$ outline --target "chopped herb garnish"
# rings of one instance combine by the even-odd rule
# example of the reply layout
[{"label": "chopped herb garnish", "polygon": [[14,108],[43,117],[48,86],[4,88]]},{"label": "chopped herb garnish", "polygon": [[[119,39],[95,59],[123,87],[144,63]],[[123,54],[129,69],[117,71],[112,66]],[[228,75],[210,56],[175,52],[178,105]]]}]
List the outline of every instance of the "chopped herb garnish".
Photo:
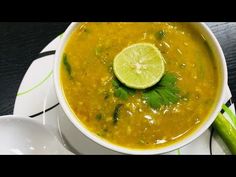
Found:
[{"label": "chopped herb garnish", "polygon": [[72,78],[71,73],[71,65],[69,64],[67,54],[64,54],[63,57],[63,63],[68,74],[70,78]]},{"label": "chopped herb garnish", "polygon": [[161,107],[161,101],[159,101],[163,99],[161,97],[154,89],[153,91],[149,91],[144,93],[143,96],[143,98],[147,101],[148,105],[152,107],[153,108],[157,108]]},{"label": "chopped herb garnish", "polygon": [[176,85],[177,78],[174,74],[168,73],[164,75],[160,82],[156,84],[156,85],[149,89],[144,91],[143,96],[144,100],[146,100],[147,104],[153,108],[153,109],[157,109],[161,107],[163,105],[167,105],[174,104],[178,102],[180,98],[179,92],[180,92]]},{"label": "chopped herb garnish", "polygon": [[101,137],[102,137],[102,134],[99,132],[96,133],[96,134]]},{"label": "chopped herb garnish", "polygon": [[118,87],[120,88],[115,89],[114,94],[114,96],[119,98],[123,100],[127,100],[129,95],[128,96],[128,92],[124,89],[122,87]]},{"label": "chopped herb garnish", "polygon": [[90,30],[88,28],[84,28],[83,32],[88,33]]},{"label": "chopped herb garnish", "polygon": [[108,92],[106,92],[104,98],[104,100],[107,100],[110,96]]},{"label": "chopped herb garnish", "polygon": [[97,114],[96,117],[97,120],[101,120],[103,116],[102,116],[101,112],[100,114]]},{"label": "chopped herb garnish", "polygon": [[155,35],[156,39],[161,40],[165,37],[166,34],[164,30],[161,30],[155,33]]},{"label": "chopped herb garnish", "polygon": [[120,109],[123,105],[124,104],[118,104],[118,106],[117,104],[113,113],[113,122],[115,125],[118,121],[119,117]]},{"label": "chopped herb garnish", "polygon": [[105,133],[109,132],[108,131],[108,128],[104,128],[103,131]]},{"label": "chopped herb garnish", "polygon": [[[159,108],[163,105],[168,105],[177,103],[181,97],[180,98],[179,92],[180,92],[178,88],[176,86],[177,79],[176,75],[170,73],[166,73],[162,78],[159,83],[152,87],[143,91],[143,99],[146,100],[147,104],[154,109],[158,109]],[[114,96],[121,99],[122,100],[127,100],[129,96],[131,96],[135,94],[135,89],[128,88],[119,81],[117,79],[113,79],[115,80],[112,80],[112,85],[115,87]]]},{"label": "chopped herb garnish", "polygon": [[109,131],[109,129],[105,127],[106,128],[101,128],[99,132],[97,132],[97,135],[101,137],[105,137],[106,135]]},{"label": "chopped herb garnish", "polygon": [[129,96],[131,96],[135,94],[135,90],[127,87],[120,82],[116,79],[113,79],[112,81],[112,85],[115,87],[114,96],[123,100],[127,100]]},{"label": "chopped herb garnish", "polygon": [[113,79],[112,81],[112,85],[116,88],[119,88],[120,86],[120,84],[118,80],[117,79]]},{"label": "chopped herb garnish", "polygon": [[162,78],[158,84],[159,85],[165,87],[174,87],[176,84],[177,79],[176,75],[170,73],[166,73]]},{"label": "chopped herb garnish", "polygon": [[131,96],[135,94],[136,93],[135,89],[132,89],[125,86],[122,86],[123,89]]}]

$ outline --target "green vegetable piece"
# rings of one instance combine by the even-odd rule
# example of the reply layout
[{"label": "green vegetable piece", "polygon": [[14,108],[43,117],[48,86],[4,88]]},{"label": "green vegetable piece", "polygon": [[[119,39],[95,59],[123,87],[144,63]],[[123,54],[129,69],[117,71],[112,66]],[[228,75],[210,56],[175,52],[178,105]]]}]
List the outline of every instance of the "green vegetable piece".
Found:
[{"label": "green vegetable piece", "polygon": [[112,81],[112,85],[115,87],[114,96],[119,98],[123,100],[129,99],[128,98],[128,96],[130,96],[134,95],[136,91],[133,89],[127,87],[120,82],[116,79],[113,79]]},{"label": "green vegetable piece", "polygon": [[96,118],[98,121],[102,119],[102,117],[103,117],[101,113],[100,113],[96,115]]},{"label": "green vegetable piece", "polygon": [[119,104],[117,105],[116,105],[113,115],[113,123],[116,124],[117,124],[117,123],[119,119],[120,108],[124,105],[123,104]]},{"label": "green vegetable piece", "polygon": [[161,86],[168,87],[172,87],[176,84],[177,78],[174,74],[168,73],[166,73],[160,81],[159,84]]},{"label": "green vegetable piece", "polygon": [[87,28],[84,28],[83,32],[87,33],[91,31]]},{"label": "green vegetable piece", "polygon": [[125,86],[122,86],[122,87],[128,94],[132,96],[133,95],[137,92],[135,91],[137,90],[129,88]]},{"label": "green vegetable piece", "polygon": [[113,79],[112,81],[112,85],[116,88],[119,88],[120,86],[120,84],[118,80],[117,79]]},{"label": "green vegetable piece", "polygon": [[103,131],[105,133],[109,132],[108,131],[108,128],[104,128]]},{"label": "green vegetable piece", "polygon": [[119,98],[123,100],[127,100],[128,98],[128,94],[126,90],[120,87],[119,88],[115,90],[114,95],[114,96]]},{"label": "green vegetable piece", "polygon": [[155,35],[156,39],[161,40],[165,37],[166,33],[164,30],[161,30],[155,33]]},{"label": "green vegetable piece", "polygon": [[224,114],[219,113],[216,119],[213,124],[213,126],[225,143],[233,155],[236,155],[236,130],[231,124],[223,115]]},{"label": "green vegetable piece", "polygon": [[157,89],[157,91],[160,95],[163,101],[162,104],[164,105],[168,105],[174,103],[175,103],[176,99],[175,95],[170,92],[170,91],[165,88],[161,89]]},{"label": "green vegetable piece", "polygon": [[153,87],[143,93],[144,97],[143,95],[144,100],[146,100],[147,104],[154,109],[158,109],[159,108],[163,105],[168,105],[177,103],[180,99],[181,98],[180,93],[180,91],[176,86],[177,77],[173,74],[169,73],[166,73],[163,77],[160,82]]},{"label": "green vegetable piece", "polygon": [[106,100],[110,97],[109,93],[106,92],[104,98],[104,100]]},{"label": "green vegetable piece", "polygon": [[[151,108],[156,109],[160,108],[163,105],[168,105],[177,103],[181,97],[180,96],[180,90],[176,87],[177,77],[176,75],[170,73],[166,73],[160,81],[160,82],[155,85],[152,87],[143,91],[143,98]],[[122,100],[127,100],[129,96],[131,96],[135,94],[137,90],[129,88],[124,85],[116,79],[115,79],[113,80],[112,81],[112,85],[115,87],[114,96],[121,99]]]},{"label": "green vegetable piece", "polygon": [[171,88],[165,88],[161,87],[163,88],[158,88],[157,91],[161,96],[163,100],[163,103],[166,105],[173,104],[177,103],[179,99],[179,95],[174,92]]},{"label": "green vegetable piece", "polygon": [[153,90],[145,93],[144,94],[143,96],[149,106],[151,106],[151,108],[155,109],[160,108],[162,104],[161,103],[163,102],[162,98],[158,93]]},{"label": "green vegetable piece", "polygon": [[63,57],[63,63],[66,70],[70,78],[72,78],[71,73],[72,72],[70,63],[68,62],[68,58],[66,54],[64,54]]},{"label": "green vegetable piece", "polygon": [[231,111],[224,103],[222,107],[224,111],[228,114],[234,125],[236,128],[236,117],[232,111]]}]

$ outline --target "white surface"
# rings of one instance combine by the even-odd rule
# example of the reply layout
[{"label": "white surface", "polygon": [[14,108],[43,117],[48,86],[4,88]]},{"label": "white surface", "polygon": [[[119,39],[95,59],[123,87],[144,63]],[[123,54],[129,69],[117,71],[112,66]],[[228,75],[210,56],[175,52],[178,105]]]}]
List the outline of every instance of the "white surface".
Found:
[{"label": "white surface", "polygon": [[12,155],[17,154],[17,155],[28,154],[41,154],[39,155],[46,154],[72,154],[67,150],[66,150],[54,135],[49,131],[41,124],[29,118],[24,118],[16,116],[5,116],[0,118],[0,140],[1,144],[0,149],[0,154],[8,154]]}]

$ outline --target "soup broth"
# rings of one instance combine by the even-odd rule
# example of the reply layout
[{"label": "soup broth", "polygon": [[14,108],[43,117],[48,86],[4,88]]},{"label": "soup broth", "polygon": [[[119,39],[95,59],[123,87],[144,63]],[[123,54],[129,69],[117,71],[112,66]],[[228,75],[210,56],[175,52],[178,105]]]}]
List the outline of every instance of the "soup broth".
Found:
[{"label": "soup broth", "polygon": [[[203,36],[196,31],[190,23],[151,23],[80,23],[69,39],[64,50],[63,61],[61,65],[61,83],[66,100],[76,116],[84,125],[88,130],[114,144],[129,148],[138,149],[151,149],[166,146],[174,143],[187,136],[197,129],[206,119],[215,103],[218,85],[218,73],[214,59],[210,49]],[[114,96],[114,87],[112,83],[115,78],[112,68],[113,61],[116,55],[126,47],[133,44],[142,42],[152,43],[160,50],[165,60],[165,71],[173,73],[177,76],[177,86],[181,92],[181,99],[175,104],[161,106],[159,109],[154,109],[149,106],[142,97],[142,90],[136,90],[136,92],[124,100]],[[114,125],[114,115],[118,119]]]}]

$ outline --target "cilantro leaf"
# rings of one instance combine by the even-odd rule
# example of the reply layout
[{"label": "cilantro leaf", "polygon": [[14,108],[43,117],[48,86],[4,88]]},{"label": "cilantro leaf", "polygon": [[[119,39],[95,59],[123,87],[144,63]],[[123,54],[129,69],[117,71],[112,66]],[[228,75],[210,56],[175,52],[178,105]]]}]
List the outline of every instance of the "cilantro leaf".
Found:
[{"label": "cilantro leaf", "polygon": [[116,78],[112,80],[112,85],[113,85],[115,89],[114,94],[114,96],[123,100],[127,100],[129,96],[130,96],[134,95],[136,91],[133,89],[129,88],[124,85],[119,81]]},{"label": "cilantro leaf", "polygon": [[156,109],[160,108],[163,105],[167,106],[168,105],[177,103],[181,97],[180,96],[180,91],[177,87],[176,84],[177,78],[174,74],[168,73],[166,73],[161,80],[161,81],[151,88],[143,92],[143,98],[151,108]]},{"label": "cilantro leaf", "polygon": [[170,87],[175,86],[177,79],[177,78],[174,74],[168,73],[166,73],[160,81],[158,85],[163,86],[165,87],[170,86]]},{"label": "cilantro leaf", "polygon": [[116,89],[115,88],[114,95],[114,96],[123,99],[121,100],[125,100],[128,99],[128,95],[129,96],[127,91],[121,87],[120,87]]},{"label": "cilantro leaf", "polygon": [[113,79],[112,81],[112,85],[116,88],[119,88],[120,86],[120,84],[118,80],[117,79]]},{"label": "cilantro leaf", "polygon": [[160,108],[161,106],[160,102],[155,100],[162,100],[161,96],[155,91],[153,90],[150,91],[143,94],[143,98],[146,100],[147,104],[151,106],[153,108]]},{"label": "cilantro leaf", "polygon": [[[166,73],[162,78],[159,83],[150,88],[143,90],[143,98],[150,107],[154,109],[159,109],[163,104],[163,106],[167,106],[171,104],[175,104],[179,101],[181,97],[179,88],[176,85],[177,80],[177,76],[171,73]],[[127,100],[129,96],[135,95],[136,91],[135,89],[128,88],[115,78],[115,79],[112,80],[112,84],[115,90],[114,91],[114,96],[121,99],[122,100]]]}]

